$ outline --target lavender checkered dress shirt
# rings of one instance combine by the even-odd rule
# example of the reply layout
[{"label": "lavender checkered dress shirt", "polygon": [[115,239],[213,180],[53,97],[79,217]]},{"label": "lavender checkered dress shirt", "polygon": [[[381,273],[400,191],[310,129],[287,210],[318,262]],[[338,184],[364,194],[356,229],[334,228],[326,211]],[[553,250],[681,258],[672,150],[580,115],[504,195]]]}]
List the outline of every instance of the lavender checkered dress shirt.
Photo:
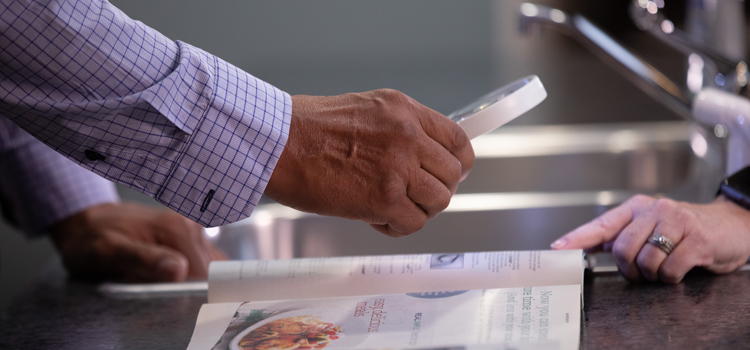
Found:
[{"label": "lavender checkered dress shirt", "polygon": [[291,98],[285,93],[209,53],[185,43],[171,40],[140,22],[131,19],[106,1],[88,0],[52,1],[0,0],[0,114],[75,163],[114,182],[139,190],[185,216],[205,226],[216,226],[248,217],[259,200],[286,142],[291,114]]}]

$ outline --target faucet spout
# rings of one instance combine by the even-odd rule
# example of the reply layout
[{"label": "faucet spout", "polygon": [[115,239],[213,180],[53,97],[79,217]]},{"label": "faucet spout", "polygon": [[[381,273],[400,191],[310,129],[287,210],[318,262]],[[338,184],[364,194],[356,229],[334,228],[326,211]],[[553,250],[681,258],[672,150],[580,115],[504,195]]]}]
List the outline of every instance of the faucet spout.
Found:
[{"label": "faucet spout", "polygon": [[[744,19],[742,13],[742,1],[730,0],[718,2],[714,0],[712,5],[705,4],[703,0],[688,1],[688,17],[693,19],[693,27],[700,29],[711,29],[712,36],[722,39],[717,41],[722,44],[719,48],[708,44],[704,35],[694,35],[676,28],[672,22],[666,18],[658,6],[654,3],[642,0],[633,0],[630,6],[630,15],[635,25],[674,49],[688,56],[694,61],[699,62],[698,67],[703,66],[708,79],[702,79],[700,70],[688,70],[687,79],[688,87],[692,92],[698,94],[703,87],[713,87],[736,94],[740,94],[747,84],[749,79],[747,65],[744,61]],[[717,6],[723,9],[722,14],[729,16],[729,20],[719,21],[716,13],[706,16],[706,12],[710,12],[710,8],[718,10]],[[703,30],[698,30],[703,34]]]},{"label": "faucet spout", "polygon": [[551,28],[571,37],[581,44],[604,61],[648,95],[665,105],[679,115],[686,119],[692,120],[691,106],[694,98],[694,94],[681,87],[643,59],[633,53],[584,17],[576,14],[571,15],[560,10],[545,6],[528,3],[521,4],[520,25],[520,32],[526,35],[543,28]]}]

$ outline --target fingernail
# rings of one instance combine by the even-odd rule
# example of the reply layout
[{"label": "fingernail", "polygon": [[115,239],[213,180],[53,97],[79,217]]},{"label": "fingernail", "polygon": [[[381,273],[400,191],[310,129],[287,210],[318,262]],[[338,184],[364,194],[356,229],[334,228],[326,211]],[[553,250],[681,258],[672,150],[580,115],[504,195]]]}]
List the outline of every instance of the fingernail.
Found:
[{"label": "fingernail", "polygon": [[156,272],[162,279],[171,280],[180,274],[181,265],[179,260],[172,257],[164,257],[159,261],[157,265]]},{"label": "fingernail", "polygon": [[560,249],[564,248],[567,244],[567,239],[563,238],[560,238],[552,243],[550,246],[553,249]]}]

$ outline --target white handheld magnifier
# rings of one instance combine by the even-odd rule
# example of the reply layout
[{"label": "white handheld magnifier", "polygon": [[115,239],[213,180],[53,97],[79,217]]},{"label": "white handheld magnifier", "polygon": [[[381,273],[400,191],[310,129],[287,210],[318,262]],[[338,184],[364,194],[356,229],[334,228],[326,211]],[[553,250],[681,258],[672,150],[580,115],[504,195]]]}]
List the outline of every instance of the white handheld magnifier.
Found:
[{"label": "white handheld magnifier", "polygon": [[525,113],[543,101],[548,96],[539,78],[535,74],[515,81],[496,90],[478,99],[472,103],[450,114],[448,118],[459,124],[470,139],[483,135],[507,123]]}]

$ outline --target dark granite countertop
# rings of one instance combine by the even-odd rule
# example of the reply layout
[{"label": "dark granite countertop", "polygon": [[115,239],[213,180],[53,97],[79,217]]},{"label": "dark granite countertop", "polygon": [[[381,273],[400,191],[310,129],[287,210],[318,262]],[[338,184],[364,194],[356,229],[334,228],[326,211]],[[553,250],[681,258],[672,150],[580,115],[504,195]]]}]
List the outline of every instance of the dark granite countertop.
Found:
[{"label": "dark granite countertop", "polygon": [[[750,271],[739,271],[728,275],[718,276],[702,273],[691,274],[679,285],[648,284],[631,284],[615,273],[587,275],[584,290],[584,306],[581,343],[582,349],[627,348],[733,349],[750,347]],[[200,306],[207,301],[205,293],[116,298],[98,293],[96,284],[67,280],[63,272],[50,273],[20,296],[0,315],[0,349],[185,349],[189,341]]]}]

